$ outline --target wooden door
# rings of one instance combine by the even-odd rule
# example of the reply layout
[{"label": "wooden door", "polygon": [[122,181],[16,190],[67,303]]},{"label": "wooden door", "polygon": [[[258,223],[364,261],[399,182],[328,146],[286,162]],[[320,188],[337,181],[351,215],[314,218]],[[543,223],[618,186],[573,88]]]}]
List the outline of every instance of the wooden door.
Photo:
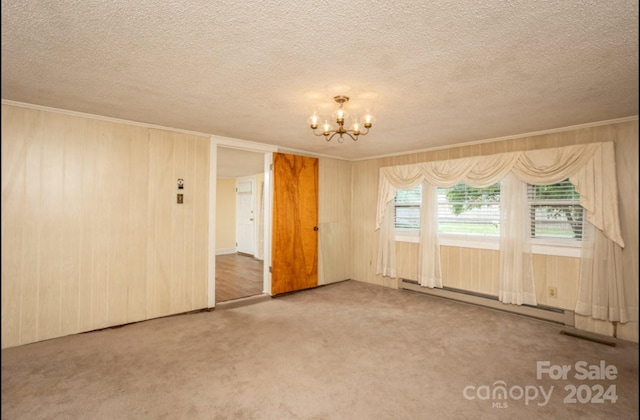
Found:
[{"label": "wooden door", "polygon": [[274,187],[272,233],[272,295],[310,288],[317,286],[318,276],[317,272],[318,264],[318,159],[288,154],[273,153],[273,181]]}]

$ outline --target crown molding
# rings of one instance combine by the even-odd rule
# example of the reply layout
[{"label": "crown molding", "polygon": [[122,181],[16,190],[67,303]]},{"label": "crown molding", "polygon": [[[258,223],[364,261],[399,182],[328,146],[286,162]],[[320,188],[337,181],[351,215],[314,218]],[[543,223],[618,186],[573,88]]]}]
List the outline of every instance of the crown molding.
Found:
[{"label": "crown molding", "polygon": [[141,127],[155,129],[205,137],[211,137],[211,134],[188,130],[180,129],[135,121],[109,117],[99,115],[80,112],[32,104],[3,99],[1,100],[2,105],[7,105],[24,108],[38,110],[67,115],[87,118],[104,121]]}]

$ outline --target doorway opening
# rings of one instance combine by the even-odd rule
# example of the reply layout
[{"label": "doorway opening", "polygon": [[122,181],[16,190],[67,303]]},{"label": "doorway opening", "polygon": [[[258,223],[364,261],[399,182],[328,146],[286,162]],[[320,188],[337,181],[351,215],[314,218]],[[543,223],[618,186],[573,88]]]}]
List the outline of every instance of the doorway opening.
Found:
[{"label": "doorway opening", "polygon": [[265,152],[253,151],[217,145],[216,161],[216,191],[215,268],[215,303],[226,302],[264,294],[265,290],[265,247],[264,232],[268,220],[266,216],[265,173]]},{"label": "doorway opening", "polygon": [[216,303],[224,302],[262,294],[263,292],[263,266],[264,262],[250,255],[239,253],[218,255],[216,259]]}]

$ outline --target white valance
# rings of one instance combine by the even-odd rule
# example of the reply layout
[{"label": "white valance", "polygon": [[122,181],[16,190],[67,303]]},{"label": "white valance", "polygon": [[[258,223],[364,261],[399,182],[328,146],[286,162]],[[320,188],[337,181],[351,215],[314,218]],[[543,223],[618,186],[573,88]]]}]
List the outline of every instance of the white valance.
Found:
[{"label": "white valance", "polygon": [[568,178],[580,195],[580,203],[586,211],[586,219],[604,233],[606,237],[620,246],[625,247],[621,232],[618,213],[617,186],[615,167],[614,144],[610,142],[575,145],[564,147],[505,153],[440,161],[420,163],[381,168],[380,173],[377,210],[377,220],[376,229],[380,227],[388,203],[394,199],[397,189],[406,189],[414,187],[423,181],[438,187],[450,187],[462,182],[477,188],[487,187],[498,182],[511,172],[520,180],[529,184],[540,185],[554,184]]},{"label": "white valance", "polygon": [[527,222],[527,184],[548,185],[569,179],[580,196],[580,203],[584,209],[586,232],[595,232],[583,238],[578,300],[576,306],[576,313],[603,320],[625,322],[637,320],[637,308],[627,308],[622,275],[620,254],[624,245],[619,221],[614,146],[613,142],[604,142],[465,158],[380,168],[376,229],[380,229],[377,273],[395,277],[395,246],[393,220],[394,198],[398,189],[409,189],[423,183],[423,191],[420,236],[419,269],[419,283],[426,287],[442,287],[437,219],[436,187],[451,187],[461,182],[476,188],[483,188],[501,182],[501,214],[499,300],[504,303],[536,305],[535,289],[532,266],[530,241]]}]

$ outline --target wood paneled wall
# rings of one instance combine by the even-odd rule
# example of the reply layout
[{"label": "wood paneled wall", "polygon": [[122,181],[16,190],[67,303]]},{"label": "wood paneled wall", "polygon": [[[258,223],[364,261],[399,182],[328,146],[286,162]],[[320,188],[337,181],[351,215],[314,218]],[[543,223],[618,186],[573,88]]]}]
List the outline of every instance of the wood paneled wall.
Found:
[{"label": "wood paneled wall", "polygon": [[[443,286],[498,297],[498,283],[500,268],[500,252],[488,249],[464,248],[449,246],[440,246],[442,268]],[[563,309],[574,310],[578,294],[578,278],[580,267],[580,259],[576,258],[534,254],[533,259],[533,267],[536,284],[536,297],[538,304]],[[396,246],[398,278],[413,280],[418,279],[418,243],[397,242]],[[558,290],[557,297],[550,297],[547,292],[551,286]]]},{"label": "wood paneled wall", "polygon": [[[632,306],[637,310],[638,303],[638,120],[570,130],[550,134],[430,151],[362,161],[353,163],[352,228],[352,257],[351,278],[363,281],[397,288],[397,280],[375,275],[378,240],[378,233],[375,229],[375,217],[379,171],[380,167],[485,155],[513,151],[555,147],[594,142],[613,141],[616,146],[616,156],[621,222],[626,246],[623,252],[623,266],[627,296]],[[498,252],[494,251],[442,246],[442,268],[445,285],[483,293],[497,295]],[[575,258],[536,255],[534,259],[534,273],[536,277],[536,294],[541,304],[573,310],[577,296],[579,260]],[[417,245],[398,243],[397,257],[399,276],[417,276]],[[611,335],[614,329],[611,323],[598,321],[584,317],[576,316],[576,327],[586,330]],[[617,325],[617,337],[638,342],[638,322]],[[558,298],[549,298],[547,290],[550,285],[558,288]]]},{"label": "wood paneled wall", "polygon": [[[499,251],[484,249],[456,247],[450,246],[441,246],[441,258],[442,264],[443,286],[473,292],[494,296],[498,297],[499,259]],[[578,292],[579,258],[533,254],[533,265],[536,289],[536,298],[539,305],[543,305],[570,310],[574,310]],[[396,249],[398,277],[413,280],[417,280],[418,254],[418,244],[414,243],[399,242]],[[547,291],[551,287],[557,288],[557,297],[550,297]]]},{"label": "wood paneled wall", "polygon": [[[60,336],[207,307],[209,138],[2,104],[2,348]],[[638,302],[638,120],[537,136],[354,162],[320,158],[319,259],[319,285],[350,278],[397,288],[397,280],[375,275],[378,235],[374,229],[379,167],[601,141],[615,141],[621,221],[626,243],[622,258],[628,298],[637,311]],[[446,286],[493,294],[497,293],[497,255],[495,251],[442,247],[443,271]],[[577,292],[577,259],[536,255],[533,261],[539,302],[572,310]],[[410,278],[417,275],[417,247],[413,244],[398,244],[398,270]],[[613,324],[576,316],[576,327],[609,335],[614,333]],[[618,324],[616,336],[638,342],[638,323]],[[176,204],[177,178],[185,179],[184,204]],[[545,290],[551,285],[558,287],[558,299],[549,299]]]},{"label": "wood paneled wall", "polygon": [[[209,138],[7,105],[2,105],[2,348],[6,347],[203,308],[207,306],[207,267]],[[177,178],[185,179],[184,204],[176,204]]]},{"label": "wood paneled wall", "polygon": [[352,166],[350,162],[327,158],[319,158],[319,249],[318,284],[321,285],[349,279],[350,278],[351,258],[351,177]]}]

